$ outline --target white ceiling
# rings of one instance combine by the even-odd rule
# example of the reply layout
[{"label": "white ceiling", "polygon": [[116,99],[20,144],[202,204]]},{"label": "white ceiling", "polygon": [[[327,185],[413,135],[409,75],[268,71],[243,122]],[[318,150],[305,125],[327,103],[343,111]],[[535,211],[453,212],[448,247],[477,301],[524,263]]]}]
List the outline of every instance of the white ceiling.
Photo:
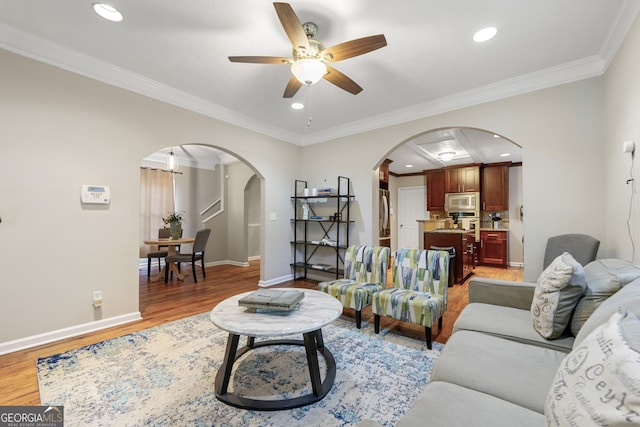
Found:
[{"label": "white ceiling", "polygon": [[[301,22],[312,21],[319,26],[317,38],[327,46],[370,35],[384,33],[388,44],[385,48],[332,64],[365,89],[354,96],[323,80],[310,88],[303,87],[294,98],[312,108],[294,112],[282,94],[290,75],[287,65],[229,63],[227,56],[244,55],[291,56],[291,45],[281,26],[271,2],[250,0],[128,0],[107,0],[124,14],[123,22],[111,23],[94,14],[91,0],[0,0],[0,47],[299,145],[304,145],[377,128],[603,73],[640,9],[640,2],[632,0],[455,0],[407,0],[394,3],[382,0],[323,0],[290,2]],[[498,36],[480,45],[471,40],[475,31],[489,25],[498,27]],[[308,126],[309,110],[313,123]]]}]

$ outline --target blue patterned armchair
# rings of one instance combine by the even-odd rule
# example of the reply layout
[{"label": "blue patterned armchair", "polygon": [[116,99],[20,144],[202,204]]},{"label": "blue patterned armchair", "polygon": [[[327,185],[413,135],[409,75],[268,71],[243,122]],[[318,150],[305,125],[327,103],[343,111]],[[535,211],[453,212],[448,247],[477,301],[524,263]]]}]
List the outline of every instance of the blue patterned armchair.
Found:
[{"label": "blue patterned armchair", "polygon": [[389,263],[390,251],[389,247],[367,246],[353,246],[346,248],[344,264],[344,278],[342,279],[322,282],[318,284],[318,290],[329,294],[341,301],[343,307],[355,310],[357,328],[361,329],[361,311],[363,307],[371,305],[372,295],[385,288]]},{"label": "blue patterned armchair", "polygon": [[449,257],[448,252],[444,251],[409,249],[400,249],[395,252],[392,269],[392,288],[381,290],[373,295],[372,307],[375,332],[379,333],[381,316],[394,318],[401,321],[414,323],[425,327],[426,341],[428,349],[432,348],[431,328],[437,321],[439,328],[442,328],[442,317],[446,310],[449,267]]}]

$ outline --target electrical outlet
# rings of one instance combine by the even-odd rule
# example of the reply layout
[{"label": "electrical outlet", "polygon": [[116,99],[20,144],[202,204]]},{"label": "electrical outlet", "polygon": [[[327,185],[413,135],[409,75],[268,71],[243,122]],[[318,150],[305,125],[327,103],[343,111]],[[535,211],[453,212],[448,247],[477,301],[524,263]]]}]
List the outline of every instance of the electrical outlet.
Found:
[{"label": "electrical outlet", "polygon": [[101,307],[102,305],[102,291],[94,291],[93,294],[93,306],[96,307]]}]

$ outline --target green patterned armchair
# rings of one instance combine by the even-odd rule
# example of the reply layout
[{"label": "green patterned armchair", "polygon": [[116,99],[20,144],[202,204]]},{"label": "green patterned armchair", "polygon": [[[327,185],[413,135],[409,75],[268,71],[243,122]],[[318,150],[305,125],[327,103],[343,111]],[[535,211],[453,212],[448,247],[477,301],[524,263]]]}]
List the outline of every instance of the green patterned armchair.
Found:
[{"label": "green patterned armchair", "polygon": [[428,349],[432,348],[431,328],[437,321],[439,328],[442,328],[442,317],[446,310],[449,267],[449,257],[448,252],[444,251],[409,249],[398,249],[395,253],[392,269],[392,281],[393,287],[379,291],[373,295],[372,307],[375,332],[379,333],[381,316],[394,318],[401,321],[414,323],[425,327],[426,341]]},{"label": "green patterned armchair", "polygon": [[386,247],[370,246],[353,246],[346,248],[344,264],[344,278],[342,279],[322,282],[318,284],[318,290],[329,294],[341,301],[343,307],[355,310],[357,328],[361,329],[361,311],[363,307],[371,305],[372,295],[385,288],[389,263],[390,249]]}]

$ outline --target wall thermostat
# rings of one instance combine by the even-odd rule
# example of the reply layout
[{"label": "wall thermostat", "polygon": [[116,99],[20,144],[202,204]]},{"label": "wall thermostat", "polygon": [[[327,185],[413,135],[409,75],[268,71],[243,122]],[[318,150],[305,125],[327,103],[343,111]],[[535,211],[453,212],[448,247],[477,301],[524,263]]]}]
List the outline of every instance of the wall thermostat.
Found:
[{"label": "wall thermostat", "polygon": [[110,204],[110,190],[108,186],[88,185],[83,185],[81,192],[81,199],[82,203],[93,204]]}]

